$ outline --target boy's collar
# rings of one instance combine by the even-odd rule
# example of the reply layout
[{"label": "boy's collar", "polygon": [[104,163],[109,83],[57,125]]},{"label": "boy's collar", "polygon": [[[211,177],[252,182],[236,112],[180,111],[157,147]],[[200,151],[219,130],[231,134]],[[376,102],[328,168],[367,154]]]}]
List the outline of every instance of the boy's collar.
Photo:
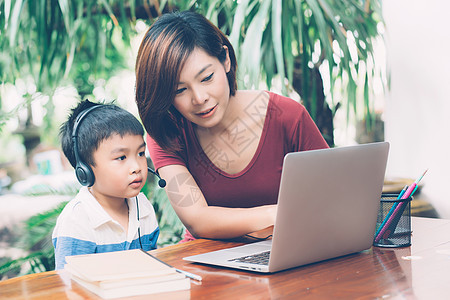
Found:
[{"label": "boy's collar", "polygon": [[89,192],[88,187],[82,186],[79,192],[80,197],[81,195],[81,200],[86,204],[88,208],[86,212],[93,228],[96,228],[108,222],[114,221],[111,217],[103,208],[93,195]]},{"label": "boy's collar", "polygon": [[[79,194],[83,202],[85,202],[88,206],[87,214],[93,228],[96,228],[108,222],[112,222],[114,221],[108,213],[104,209],[96,199],[89,191],[87,187],[84,186],[80,188]],[[151,212],[148,205],[144,205],[143,201],[142,199],[143,195],[139,195],[137,196],[139,203],[139,215],[141,219],[149,215]],[[136,197],[126,199],[129,209],[129,218],[137,218],[136,207]],[[146,198],[145,201],[149,201]]]}]

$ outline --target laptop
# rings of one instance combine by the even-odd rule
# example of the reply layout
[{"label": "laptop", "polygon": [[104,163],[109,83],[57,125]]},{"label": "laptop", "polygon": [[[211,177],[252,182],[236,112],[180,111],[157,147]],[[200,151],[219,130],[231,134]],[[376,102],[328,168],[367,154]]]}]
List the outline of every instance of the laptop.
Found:
[{"label": "laptop", "polygon": [[292,153],[288,153],[284,159],[278,198],[277,216],[272,239],[183,258],[186,261],[266,273],[276,272],[362,251],[371,247],[375,231],[390,143],[381,142],[351,146]]}]

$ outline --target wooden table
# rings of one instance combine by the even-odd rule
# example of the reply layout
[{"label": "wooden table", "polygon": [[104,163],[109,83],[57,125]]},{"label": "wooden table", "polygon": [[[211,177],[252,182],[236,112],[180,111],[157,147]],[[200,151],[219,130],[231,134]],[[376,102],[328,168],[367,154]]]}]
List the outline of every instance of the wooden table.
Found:
[{"label": "wooden table", "polygon": [[[412,217],[412,247],[389,249],[373,247],[366,251],[273,274],[266,275],[195,264],[183,261],[182,257],[233,246],[240,243],[207,240],[201,239],[188,243],[162,248],[151,252],[158,258],[176,267],[203,276],[203,282],[191,281],[191,290],[153,295],[157,299],[297,299],[301,298],[350,299],[360,298],[367,299],[450,299],[450,220],[432,219]],[[0,282],[0,298],[5,299],[99,299],[96,295],[92,294],[73,282],[65,271],[51,271],[14,278]],[[151,296],[133,297],[133,299],[147,299]]]}]

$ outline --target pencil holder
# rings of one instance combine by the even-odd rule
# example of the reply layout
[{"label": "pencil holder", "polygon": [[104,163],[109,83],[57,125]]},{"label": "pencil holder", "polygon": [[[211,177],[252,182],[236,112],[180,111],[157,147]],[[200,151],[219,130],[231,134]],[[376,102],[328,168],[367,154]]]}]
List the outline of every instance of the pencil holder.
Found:
[{"label": "pencil holder", "polygon": [[411,203],[412,197],[404,199],[397,199],[399,194],[382,194],[381,199],[380,207],[377,220],[376,233],[375,231],[373,246],[386,247],[392,248],[401,247],[406,247],[411,245]]}]

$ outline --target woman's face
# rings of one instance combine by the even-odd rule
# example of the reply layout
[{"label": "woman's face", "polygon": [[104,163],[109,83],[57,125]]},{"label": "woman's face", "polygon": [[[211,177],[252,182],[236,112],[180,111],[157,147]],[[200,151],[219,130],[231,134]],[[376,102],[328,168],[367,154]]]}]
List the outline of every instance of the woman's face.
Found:
[{"label": "woman's face", "polygon": [[222,120],[228,107],[230,92],[228,80],[226,75],[230,68],[230,61],[227,48],[224,46],[227,51],[227,57],[223,64],[215,57],[208,55],[203,49],[195,48],[187,59],[180,73],[180,78],[177,87],[176,95],[173,104],[176,109],[188,120],[203,128],[211,128],[219,124]]}]

